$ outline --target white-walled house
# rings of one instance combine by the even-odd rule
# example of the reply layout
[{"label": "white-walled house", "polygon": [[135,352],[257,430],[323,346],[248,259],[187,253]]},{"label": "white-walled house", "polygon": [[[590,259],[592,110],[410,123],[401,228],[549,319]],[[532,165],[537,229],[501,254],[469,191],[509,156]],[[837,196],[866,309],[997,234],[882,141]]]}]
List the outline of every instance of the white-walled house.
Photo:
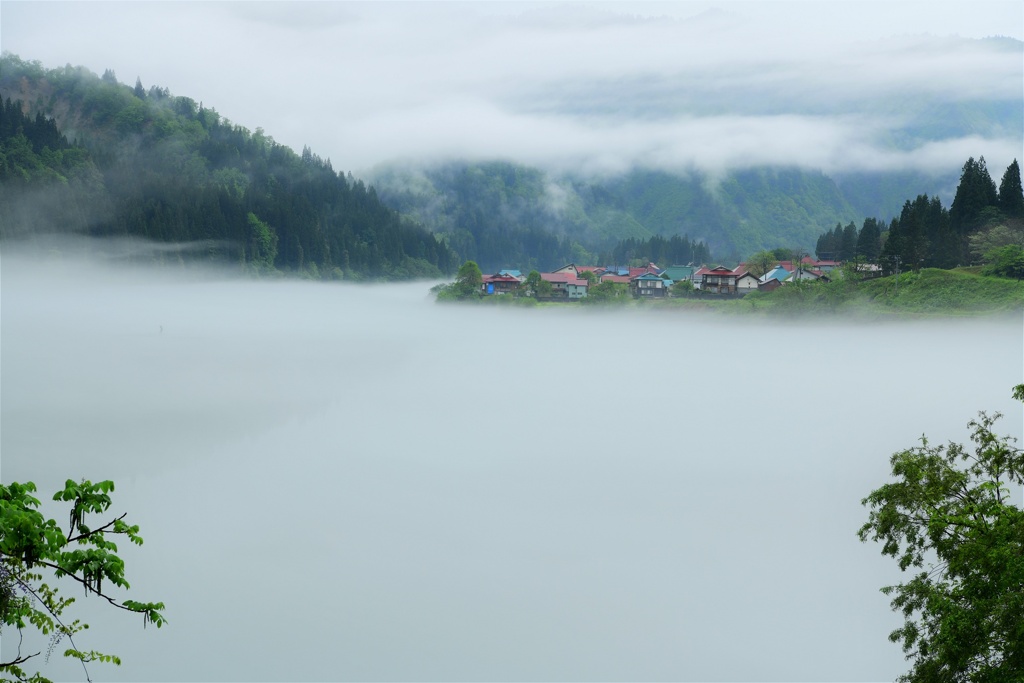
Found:
[{"label": "white-walled house", "polygon": [[758,279],[748,272],[743,272],[737,276],[735,285],[737,293],[748,293],[757,290],[760,283]]}]

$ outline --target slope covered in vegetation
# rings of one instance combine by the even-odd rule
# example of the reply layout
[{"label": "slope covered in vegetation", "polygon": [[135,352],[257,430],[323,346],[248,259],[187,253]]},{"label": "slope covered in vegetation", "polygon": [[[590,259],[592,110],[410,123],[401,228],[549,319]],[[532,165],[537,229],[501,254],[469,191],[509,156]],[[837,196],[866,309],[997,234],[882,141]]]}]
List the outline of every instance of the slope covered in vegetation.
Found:
[{"label": "slope covered in vegetation", "polygon": [[557,176],[539,169],[495,160],[487,163],[450,163],[419,170],[391,167],[378,169],[372,180],[386,202],[444,237],[461,258],[477,260],[485,269],[518,263],[521,268],[553,268],[568,262],[589,263],[628,251],[653,258],[661,246],[645,244],[653,238],[683,240],[690,250],[673,261],[679,263],[709,261],[713,252],[716,258],[737,259],[754,250],[782,245],[810,247],[825,227],[857,216],[832,180],[820,173],[803,170],[762,168],[733,172],[715,181],[700,173],[678,174],[638,169],[615,178],[585,178],[569,175]]},{"label": "slope covered in vegetation", "polygon": [[918,271],[869,280],[840,279],[830,282],[798,281],[771,292],[750,294],[738,301],[722,302],[723,309],[784,313],[820,313],[831,312],[847,314],[931,316],[965,315],[1024,312],[1024,281],[983,275],[963,269],[951,270],[925,268]]},{"label": "slope covered in vegetation", "polygon": [[[100,77],[82,68],[43,69],[42,65],[5,53],[0,64],[0,236],[6,240],[69,232],[82,235],[144,238],[160,242],[193,245],[189,252],[175,251],[175,258],[200,258],[234,262],[259,272],[286,270],[314,277],[428,278],[452,271],[456,262],[449,248],[431,234],[382,203],[371,186],[335,171],[330,163],[305,148],[300,155],[258,129],[252,133],[187,97],[175,96],[161,87],[125,86],[109,71]],[[167,258],[168,251],[156,250],[154,258]]]}]

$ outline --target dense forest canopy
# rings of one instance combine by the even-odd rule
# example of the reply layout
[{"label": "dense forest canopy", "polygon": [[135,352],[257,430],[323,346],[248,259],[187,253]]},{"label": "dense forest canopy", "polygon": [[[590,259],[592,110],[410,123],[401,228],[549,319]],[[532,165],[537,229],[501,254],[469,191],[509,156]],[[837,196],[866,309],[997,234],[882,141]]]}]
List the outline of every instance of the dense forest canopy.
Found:
[{"label": "dense forest canopy", "polygon": [[989,263],[1016,255],[1024,246],[1024,198],[1018,161],[1014,160],[1005,170],[998,188],[989,173],[984,157],[976,160],[972,157],[965,162],[951,207],[945,209],[939,197],[922,194],[905,202],[902,211],[887,224],[873,217],[865,219],[860,229],[852,222],[844,227],[839,224],[818,238],[816,250],[819,257],[847,261],[858,259],[865,262],[880,262],[887,273],[902,269],[928,267],[948,269],[963,265]]},{"label": "dense forest canopy", "polygon": [[[83,68],[48,69],[5,53],[0,66],[0,239],[31,238],[56,233],[125,237],[193,245],[189,256],[236,262],[255,272],[294,271],[311,277],[358,278],[434,277],[453,271],[457,259],[443,242],[383,204],[372,187],[334,170],[331,163],[305,148],[300,155],[258,129],[254,133],[225,119],[213,109],[162,88],[123,85],[109,69],[100,77]],[[169,258],[168,252],[157,250],[154,258]]]}]

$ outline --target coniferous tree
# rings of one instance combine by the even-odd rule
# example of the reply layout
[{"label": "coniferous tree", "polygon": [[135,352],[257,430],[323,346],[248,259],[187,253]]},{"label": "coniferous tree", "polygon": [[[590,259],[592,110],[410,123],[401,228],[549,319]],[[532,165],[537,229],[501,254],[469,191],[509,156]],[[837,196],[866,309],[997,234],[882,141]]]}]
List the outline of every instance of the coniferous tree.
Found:
[{"label": "coniferous tree", "polygon": [[1006,217],[1014,219],[1024,218],[1024,190],[1022,184],[1020,170],[1017,160],[1015,158],[1005,171],[1001,180],[998,193],[998,206]]},{"label": "coniferous tree", "polygon": [[884,243],[879,258],[883,271],[887,276],[898,272],[902,269],[904,261],[902,254],[904,247],[904,239],[902,234],[900,222],[898,218],[893,218],[886,233]]},{"label": "coniferous tree", "polygon": [[851,222],[842,230],[841,236],[838,236],[839,244],[839,256],[837,260],[842,261],[849,261],[856,257],[858,232],[855,223]]},{"label": "coniferous tree", "polygon": [[828,260],[838,260],[841,247],[843,229],[841,225],[837,223],[835,227],[822,235],[818,240],[816,247],[816,253],[819,259]]},{"label": "coniferous tree", "polygon": [[927,208],[923,208],[926,233],[926,252],[922,265],[927,267],[946,268],[954,268],[965,260],[965,245],[963,239],[956,234],[952,229],[949,218],[949,212],[943,207],[939,198],[935,196],[929,200]]},{"label": "coniferous tree", "polygon": [[950,220],[952,229],[960,236],[965,236],[980,225],[980,219],[985,208],[998,206],[999,202],[996,186],[988,172],[984,157],[976,161],[971,157],[964,165],[960,181],[950,209]]},{"label": "coniferous tree", "polygon": [[857,256],[867,262],[873,263],[878,260],[881,250],[881,223],[876,219],[872,218],[868,218],[863,221],[862,227],[858,235],[857,248]]}]

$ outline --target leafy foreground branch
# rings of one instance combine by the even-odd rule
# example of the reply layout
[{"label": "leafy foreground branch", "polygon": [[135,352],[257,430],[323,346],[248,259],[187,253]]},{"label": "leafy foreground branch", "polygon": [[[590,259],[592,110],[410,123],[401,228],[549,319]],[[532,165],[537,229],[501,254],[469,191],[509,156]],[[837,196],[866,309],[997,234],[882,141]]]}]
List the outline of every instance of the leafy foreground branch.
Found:
[{"label": "leafy foreground branch", "polygon": [[[998,683],[1024,680],[1024,511],[1011,500],[1010,485],[1024,485],[1024,452],[1013,446],[1017,439],[996,436],[992,428],[1001,415],[980,413],[978,419],[970,421],[972,448],[955,443],[933,447],[923,436],[920,446],[894,454],[890,460],[895,481],[875,490],[861,502],[870,509],[868,522],[859,530],[859,539],[883,542],[882,553],[896,559],[901,570],[918,569],[909,581],[881,589],[893,597],[890,605],[904,615],[904,625],[890,634],[890,641],[900,643],[913,668],[898,680],[908,683],[941,682]],[[1024,401],[1024,385],[1018,385],[1013,392],[1016,399]]]},{"label": "leafy foreground branch", "polygon": [[64,651],[64,656],[80,660],[87,680],[91,680],[86,664],[96,661],[120,665],[118,656],[95,651],[79,649],[73,636],[89,626],[77,619],[68,621],[61,615],[76,600],[60,596],[56,587],[43,581],[66,577],[82,585],[87,596],[96,595],[117,608],[142,615],[144,627],[149,622],[160,628],[164,623],[163,603],[119,600],[109,594],[110,586],[126,589],[130,587],[124,575],[124,564],[111,537],[121,535],[139,546],[143,543],[138,526],[127,524],[124,513],[93,529],[85,523],[89,514],[105,514],[111,505],[110,493],[115,489],[112,481],[76,483],[68,479],[64,489],[53,495],[53,500],[71,504],[66,532],[54,519],[47,519],[37,510],[41,502],[32,495],[36,490],[35,483],[0,485],[0,633],[17,629],[17,645],[13,654],[0,658],[0,680],[43,682],[48,680],[38,673],[29,674],[22,666],[43,652],[22,653],[24,630],[35,629],[50,639],[44,659],[48,658],[63,640],[71,646]]}]

